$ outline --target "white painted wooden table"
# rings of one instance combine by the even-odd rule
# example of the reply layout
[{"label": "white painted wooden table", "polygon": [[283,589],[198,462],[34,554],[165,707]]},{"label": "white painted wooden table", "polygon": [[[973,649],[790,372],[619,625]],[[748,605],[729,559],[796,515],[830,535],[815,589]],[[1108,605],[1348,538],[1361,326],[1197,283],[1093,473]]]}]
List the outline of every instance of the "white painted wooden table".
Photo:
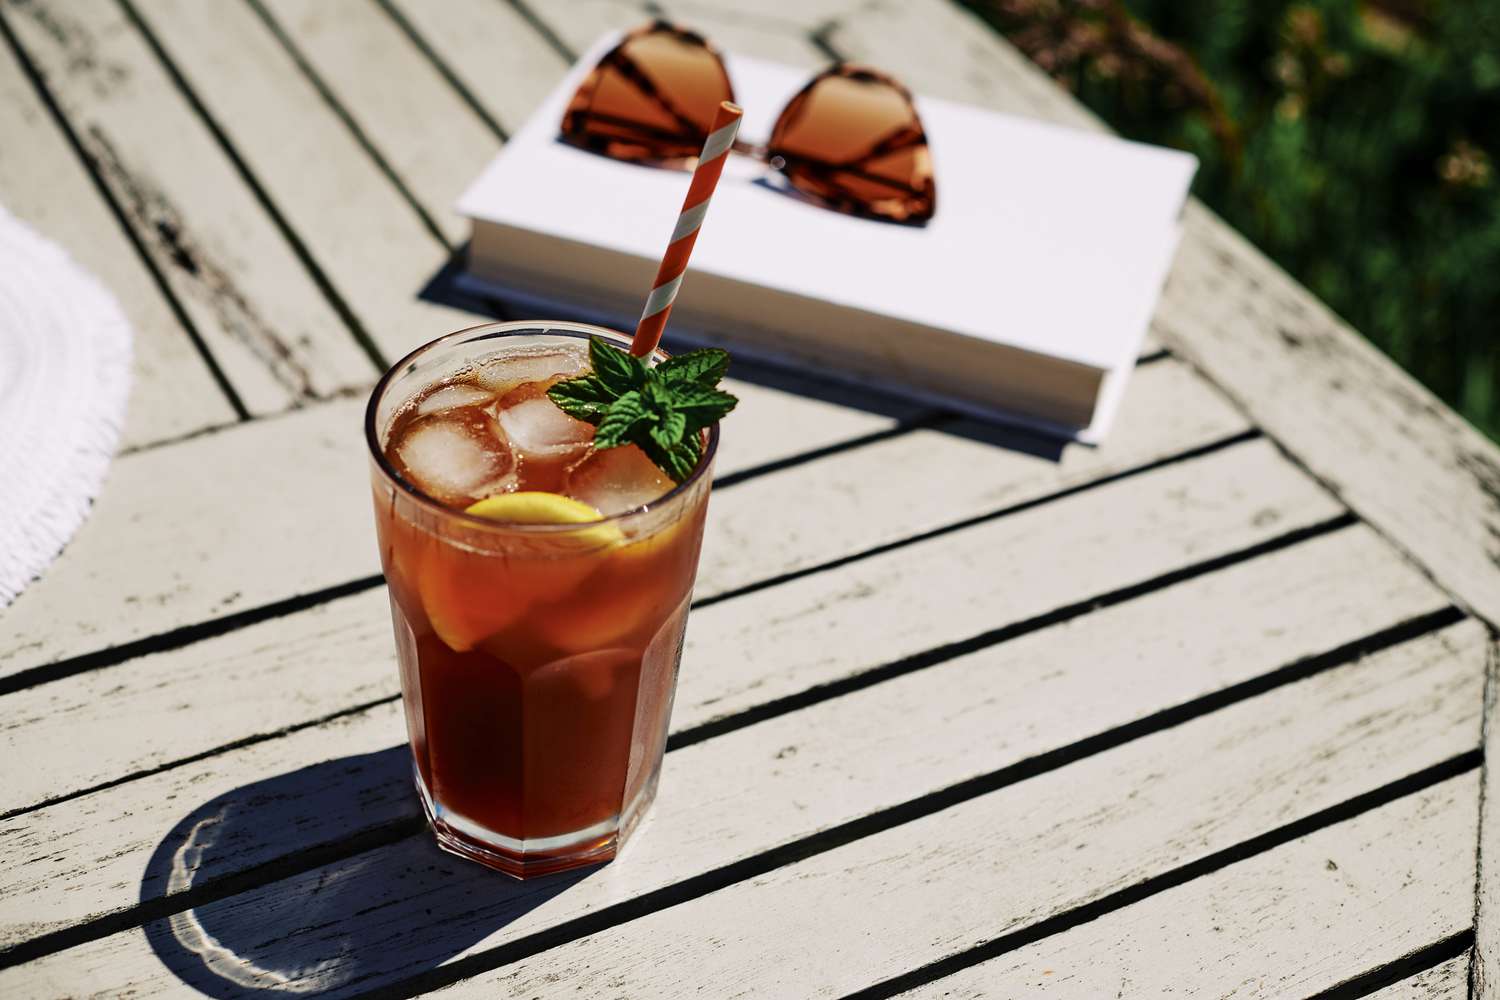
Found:
[{"label": "white painted wooden table", "polygon": [[[659,805],[619,862],[584,873],[520,885],[435,850],[410,792],[389,627],[371,533],[358,414],[382,362],[475,316],[420,294],[465,237],[452,200],[597,33],[641,21],[644,8],[622,0],[0,0],[0,202],[68,247],[115,290],[138,328],[136,384],[125,444],[92,517],[61,559],[0,618],[0,996],[624,996],[1496,996],[1500,816],[1486,817],[1483,718],[1500,608],[1500,454],[1197,204],[1119,425],[1105,447],[1056,449],[1027,436],[773,372],[738,369],[742,407],[727,430]],[[815,67],[834,54],[882,65],[923,91],[1096,129],[1099,124],[949,0],[684,0],[667,11],[733,49]]]}]

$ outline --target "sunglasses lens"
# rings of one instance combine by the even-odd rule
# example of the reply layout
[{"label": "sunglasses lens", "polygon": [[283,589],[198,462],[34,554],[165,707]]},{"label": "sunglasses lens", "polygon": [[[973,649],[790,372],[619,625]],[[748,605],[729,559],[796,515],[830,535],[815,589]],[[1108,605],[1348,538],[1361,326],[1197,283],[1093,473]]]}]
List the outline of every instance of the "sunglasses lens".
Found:
[{"label": "sunglasses lens", "polygon": [[789,104],[777,122],[769,144],[768,153],[784,160],[783,172],[796,189],[847,211],[901,221],[931,219],[935,206],[935,185],[926,138],[910,95],[892,80],[872,71],[844,66],[835,68],[817,78]]},{"label": "sunglasses lens", "polygon": [[660,23],[636,30],[602,60],[576,92],[563,119],[562,133],[570,141],[618,159],[667,161],[687,159],[698,155],[720,102],[733,99],[731,86],[718,54],[697,35]]}]

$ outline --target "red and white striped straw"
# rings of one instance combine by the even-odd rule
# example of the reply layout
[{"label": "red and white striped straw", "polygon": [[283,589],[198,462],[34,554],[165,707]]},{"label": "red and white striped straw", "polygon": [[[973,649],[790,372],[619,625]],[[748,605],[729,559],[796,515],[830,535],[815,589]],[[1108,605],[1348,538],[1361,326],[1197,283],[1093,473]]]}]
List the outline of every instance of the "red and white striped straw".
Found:
[{"label": "red and white striped straw", "polygon": [[720,105],[692,176],[687,194],[633,338],[630,352],[639,357],[649,357],[659,343],[709,203],[735,139],[743,113],[740,107],[725,100]]}]

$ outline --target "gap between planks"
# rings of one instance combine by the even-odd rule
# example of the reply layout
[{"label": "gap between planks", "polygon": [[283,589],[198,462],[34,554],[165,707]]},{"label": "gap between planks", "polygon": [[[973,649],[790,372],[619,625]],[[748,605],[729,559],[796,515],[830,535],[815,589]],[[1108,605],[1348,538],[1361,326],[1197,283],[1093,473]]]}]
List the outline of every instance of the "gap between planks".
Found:
[{"label": "gap between planks", "polygon": [[[443,861],[423,836],[194,910],[193,921],[250,949],[243,957],[274,969],[280,946],[310,965],[321,941],[328,961],[299,983],[349,996],[379,987],[382,995],[409,995],[514,962],[506,976],[569,970],[555,989],[588,988],[587,968],[602,965],[620,976],[675,975],[675,962],[650,958],[656,948],[698,938],[673,929],[694,919],[731,938],[765,936],[822,912],[796,902],[809,891],[826,900],[826,879],[854,880],[850,894],[879,895],[883,887],[858,873],[887,855],[918,860],[892,876],[897,882],[947,884],[916,894],[926,912],[895,916],[876,899],[859,903],[846,928],[806,930],[810,940],[831,934],[848,945],[864,921],[893,918],[923,925],[878,961],[838,963],[839,973],[873,977],[893,963],[913,967],[912,954],[954,939],[941,927],[965,926],[985,891],[973,868],[1006,864],[1013,907],[1030,923],[1065,915],[1139,885],[1164,893],[1182,873],[1207,874],[1392,801],[1409,803],[1429,785],[1475,767],[1481,630],[1467,622],[1175,724],[1064,765],[1069,775],[924,796],[730,864],[709,864],[759,828],[807,821],[798,810],[746,817],[743,790],[771,795],[793,773],[805,784],[801,810],[865,810],[872,786],[893,797],[933,765],[886,737],[909,726],[940,738],[955,763],[1012,740],[956,688],[946,708],[898,683],[857,695],[862,706],[817,710],[795,724],[760,727],[672,756],[659,807],[622,863],[571,882],[541,910],[527,912],[539,887],[501,883],[462,863]],[[0,982],[65,990],[185,988],[152,954],[144,935],[169,931],[130,931],[15,970]],[[411,964],[433,964],[435,939],[408,934],[411,905],[422,907],[424,924],[476,942],[432,974],[386,989]],[[744,943],[694,956],[711,966],[749,962],[766,950]],[[769,880],[779,917],[768,921],[704,914],[764,902]],[[804,983],[833,972],[792,958],[774,972]],[[304,912],[314,885],[357,912]],[[1419,881],[1450,911],[1450,876]],[[976,662],[967,668],[973,684],[1006,674]],[[1455,870],[1452,851],[1431,850],[1443,872]],[[936,727],[913,714],[948,713],[949,725]],[[494,991],[504,985],[487,976],[463,988]],[[1061,868],[1038,863],[1060,849],[1071,861]],[[671,983],[654,982],[641,993],[670,995]],[[1164,815],[1181,827],[1180,835],[1160,835]],[[740,967],[719,982],[764,975]],[[1079,785],[1103,789],[1102,798],[1077,795]],[[976,831],[995,849],[975,854]],[[682,881],[682,871],[707,864],[704,874]],[[1396,836],[1390,849],[1407,851],[1410,839]],[[1095,833],[1086,818],[1110,822]],[[591,963],[569,959],[589,948]],[[1038,862],[1014,864],[1029,851]],[[1048,880],[1067,877],[1071,890]]]},{"label": "gap between planks", "polygon": [[[738,672],[715,667],[716,690],[679,692],[676,713],[678,740],[695,741],[836,695],[843,688],[905,673],[1295,545],[1299,541],[1346,526],[1335,507],[1262,444],[1252,443],[1070,497],[1055,506],[983,522],[845,567],[692,614],[684,648],[688,662],[744,664]],[[155,653],[119,670],[95,671],[16,693],[5,699],[7,752],[46,763],[12,783],[0,797],[0,812],[34,808],[54,788],[74,793],[265,731],[263,718],[294,725],[396,692],[384,593],[361,592],[189,648]],[[1058,554],[1054,524],[1094,525],[1070,550]],[[56,744],[56,736],[83,726],[94,736],[87,744]],[[1325,548],[1346,554],[1351,567],[1374,559],[1368,548]],[[932,577],[954,581],[955,591],[933,592]],[[724,683],[741,670],[750,674],[747,686]],[[1047,573],[1027,570],[1053,552]],[[1006,608],[1007,620],[996,622],[996,607]],[[285,682],[298,676],[292,697]]]},{"label": "gap between planks", "polygon": [[[1452,619],[1441,612],[1441,597],[1357,527],[1325,537],[1011,641],[845,697],[841,703],[759,725],[669,757],[669,774],[680,754],[719,753],[731,769],[740,757],[772,761],[777,772],[806,773],[834,784],[804,794],[825,804],[808,817],[791,812],[777,821],[828,825],[827,809],[852,809],[851,786],[876,785],[880,801],[920,793],[921,761],[883,762],[882,755],[898,751],[881,741],[888,728],[860,725],[861,705],[888,705],[884,712],[909,712],[921,689],[970,692],[976,705],[1005,705],[1026,717],[1001,726],[972,710],[945,727],[954,755],[930,781],[952,787],[955,799],[998,788],[1407,641]],[[241,781],[257,782],[310,752],[307,762],[361,748],[365,754],[401,738],[389,708],[373,715],[238,751],[200,776],[193,767],[34,814],[18,834],[32,859],[7,866],[18,876],[0,895],[16,907],[5,936],[45,931],[33,915],[42,910],[93,915],[94,931],[113,930],[110,920],[135,902],[134,880],[155,842],[183,800],[200,801]],[[310,848],[415,812],[404,767],[391,765],[351,786],[337,767],[326,790],[321,782],[285,796],[276,829],[295,832]],[[1199,668],[1162,674],[1157,665],[1184,655],[1177,620],[1211,620],[1214,608],[1231,596],[1252,611],[1222,629],[1199,633],[1189,649]],[[723,683],[697,665],[715,661],[688,651],[679,702],[693,717]],[[738,801],[710,794],[706,803],[680,791],[674,808],[695,810],[711,832],[733,829]],[[276,848],[267,840],[219,853],[216,869],[263,866],[287,850],[278,836]],[[73,877],[68,844],[101,827],[135,846],[81,840],[77,849],[101,855]],[[1105,669],[1119,633],[1153,624],[1133,642],[1131,657],[1098,677],[1092,664]],[[752,660],[731,686],[754,690],[759,671]],[[763,794],[775,796],[780,782],[773,772]],[[1088,726],[1112,723],[1115,728],[1089,737]],[[881,635],[872,635],[867,656],[884,647]],[[1346,589],[1331,585],[1346,578],[1356,582]],[[68,894],[40,904],[65,886]],[[680,874],[664,861],[663,874]],[[1054,708],[1037,716],[1035,704]],[[988,765],[1000,769],[974,778]],[[73,942],[66,933],[51,944]],[[824,733],[809,745],[807,733]]]},{"label": "gap between planks", "polygon": [[[167,449],[139,453],[115,463],[108,488],[63,557],[6,611],[11,634],[0,642],[0,677],[139,641],[191,622],[203,622],[365,578],[377,569],[370,518],[352,515],[370,504],[357,401],[345,401],[245,425]],[[923,428],[740,483],[716,497],[699,573],[699,598],[894,541],[987,510],[1008,506],[1245,432],[1244,422],[1170,358],[1140,370],[1108,449],[1065,448],[1060,455],[1028,453],[1043,443],[1030,436],[960,421],[938,430]],[[742,429],[726,434],[720,457],[727,472],[772,459],[799,438],[785,430],[799,422],[836,440],[891,426],[887,419],[780,392],[746,393]],[[914,492],[888,472],[897,467],[928,488]],[[225,512],[257,511],[250,533]],[[157,502],[162,494],[181,498],[170,508]]]}]

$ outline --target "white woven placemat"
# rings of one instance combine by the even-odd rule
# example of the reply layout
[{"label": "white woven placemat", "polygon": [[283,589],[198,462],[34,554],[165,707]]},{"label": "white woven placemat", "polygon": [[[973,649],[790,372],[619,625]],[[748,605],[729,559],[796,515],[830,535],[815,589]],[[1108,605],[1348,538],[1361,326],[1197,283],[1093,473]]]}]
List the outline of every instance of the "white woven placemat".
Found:
[{"label": "white woven placemat", "polygon": [[131,330],[115,298],[59,247],[0,208],[0,608],[7,604],[54,559],[84,519],[102,483],[123,423],[131,373]]}]

